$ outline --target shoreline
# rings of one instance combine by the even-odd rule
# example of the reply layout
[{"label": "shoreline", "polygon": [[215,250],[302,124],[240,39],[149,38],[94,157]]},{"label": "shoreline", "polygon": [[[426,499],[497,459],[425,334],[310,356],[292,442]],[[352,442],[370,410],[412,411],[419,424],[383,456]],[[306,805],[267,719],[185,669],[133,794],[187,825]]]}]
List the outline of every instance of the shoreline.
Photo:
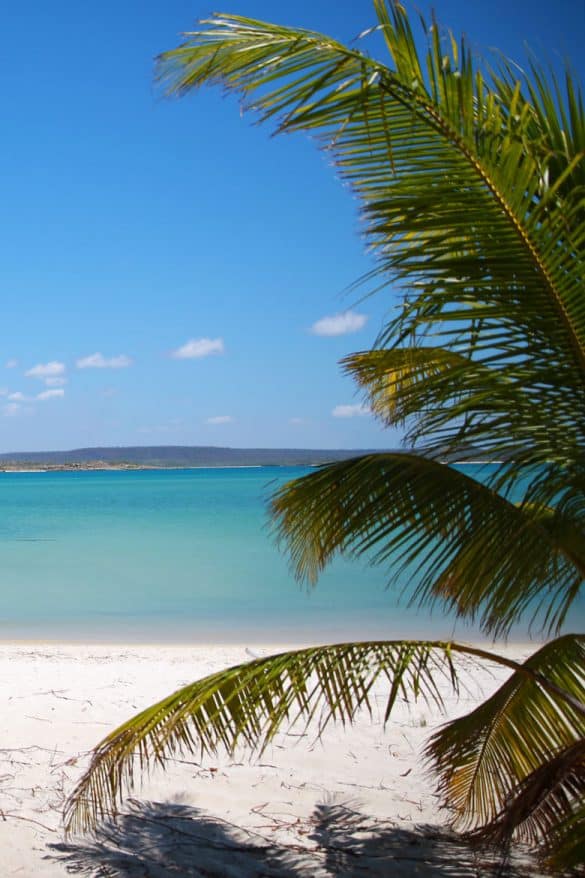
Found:
[{"label": "shoreline", "polygon": [[[273,653],[291,650],[301,650],[317,646],[344,644],[354,642],[350,638],[334,640],[322,639],[269,642],[248,638],[237,640],[224,640],[216,639],[192,641],[136,640],[99,640],[38,637],[6,638],[0,636],[0,650],[10,647],[47,647],[69,649],[83,648],[143,650],[175,650],[179,652],[187,650],[212,649],[240,650],[251,649],[270,649]],[[545,644],[546,640],[531,641],[526,639],[516,641],[511,639],[500,642],[474,636],[470,638],[412,637],[405,636],[404,638],[387,638],[388,642],[403,640],[444,643],[451,642],[495,652],[534,652]],[[355,642],[370,642],[367,637]],[[380,641],[380,637],[370,639]]]},{"label": "shoreline", "polygon": [[94,464],[90,463],[78,464],[49,464],[29,467],[25,468],[0,466],[0,474],[23,474],[61,472],[97,472],[110,471],[114,472],[139,471],[164,471],[212,469],[248,469],[281,468],[320,466],[321,464],[278,463],[270,464],[230,464],[184,465],[168,465],[120,463],[114,464],[97,462]]},{"label": "shoreline", "polygon": [[[353,626],[346,620],[333,621],[329,626],[323,624],[323,618],[305,622],[302,632],[295,622],[288,626],[269,619],[269,629],[261,625],[232,624],[202,625],[195,623],[181,624],[181,619],[166,627],[162,625],[155,630],[152,625],[135,627],[123,625],[117,630],[101,625],[92,628],[79,622],[50,631],[51,626],[41,622],[35,626],[0,626],[0,647],[17,647],[22,645],[81,648],[175,649],[180,650],[209,648],[214,649],[265,648],[268,644],[273,650],[283,651],[293,646],[300,649],[316,646],[360,642],[412,640],[417,641],[456,642],[494,651],[503,650],[537,650],[548,640],[540,636],[531,638],[526,631],[519,632],[516,639],[512,633],[507,639],[495,640],[475,629],[458,631],[449,630],[447,626],[433,626],[432,620],[422,619],[418,625],[416,620],[406,619],[387,629],[369,622]],[[270,639],[266,637],[266,630],[270,630]],[[570,627],[565,626],[567,633],[571,633]]]},{"label": "shoreline", "polygon": [[[311,461],[303,462],[293,461],[289,463],[285,460],[277,462],[246,464],[229,463],[185,464],[168,464],[97,461],[88,461],[81,463],[44,463],[24,462],[20,464],[0,464],[0,474],[24,474],[66,472],[123,472],[195,470],[258,469],[286,469],[291,468],[307,469],[316,468],[339,461],[335,458],[315,462]],[[476,459],[470,460],[451,461],[443,460],[441,464],[455,466],[480,466],[500,465],[504,462],[499,460]]]}]

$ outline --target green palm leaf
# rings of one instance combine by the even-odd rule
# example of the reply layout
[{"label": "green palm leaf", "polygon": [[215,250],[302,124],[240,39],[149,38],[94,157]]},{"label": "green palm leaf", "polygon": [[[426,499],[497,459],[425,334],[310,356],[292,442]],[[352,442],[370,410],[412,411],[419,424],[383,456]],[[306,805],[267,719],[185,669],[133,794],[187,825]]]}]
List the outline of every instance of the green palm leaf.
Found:
[{"label": "green palm leaf", "polygon": [[578,869],[582,869],[585,862],[585,797],[582,797],[582,804],[578,805],[571,816],[565,818],[548,833],[547,838],[548,855],[547,861],[552,870],[574,870],[575,874],[579,874]]},{"label": "green palm leaf", "polygon": [[[432,421],[440,424],[448,410],[449,417],[463,417],[470,408],[494,419],[509,405],[511,389],[514,394],[518,414],[523,411],[529,424],[533,403],[528,394],[517,388],[526,374],[519,365],[514,375],[481,364],[452,350],[438,347],[413,346],[405,348],[378,348],[349,355],[342,360],[343,367],[367,393],[374,412],[390,425],[407,423],[409,418],[415,418],[424,412],[426,426]],[[412,424],[408,438],[414,442],[421,425]]]},{"label": "green palm leaf", "polygon": [[345,371],[354,377],[359,386],[366,390],[372,410],[389,425],[404,424],[407,418],[419,414],[421,406],[428,405],[429,385],[433,382],[448,390],[441,394],[441,404],[461,396],[465,392],[455,379],[462,377],[470,364],[468,359],[451,351],[442,348],[413,347],[409,348],[377,349],[351,354],[342,360]]},{"label": "green palm leaf", "polygon": [[111,734],[95,749],[90,766],[66,806],[66,825],[73,831],[91,829],[97,819],[112,815],[126,783],[132,785],[136,764],[141,770],[151,763],[164,764],[165,757],[176,752],[211,753],[222,747],[232,752],[239,743],[261,752],[285,723],[292,724],[300,718],[306,723],[316,718],[319,732],[331,721],[351,722],[360,708],[371,712],[370,692],[380,677],[388,680],[389,692],[386,710],[387,720],[397,698],[422,698],[441,707],[442,697],[436,679],[446,676],[456,691],[457,675],[451,658],[452,644],[399,641],[343,644],[305,649],[264,658],[211,675],[182,689],[134,717]]},{"label": "green palm leaf", "polygon": [[513,835],[532,845],[540,844],[556,850],[559,857],[560,840],[566,841],[567,834],[581,831],[563,857],[562,868],[570,868],[585,860],[585,835],[582,831],[584,814],[578,803],[585,802],[585,738],[581,738],[567,746],[551,759],[543,762],[509,795],[501,812],[493,822],[477,830],[474,834],[475,839],[493,844],[509,844]]},{"label": "green palm leaf", "polygon": [[[585,755],[585,635],[566,635],[547,644],[531,656],[490,698],[469,714],[450,723],[431,738],[426,752],[439,774],[439,788],[454,811],[460,825],[467,828],[488,824],[479,832],[481,837],[500,841],[509,839],[514,833],[532,843],[551,835],[558,823],[572,815],[581,801],[585,786],[582,763]],[[561,696],[539,684],[542,679],[559,688]],[[566,701],[567,692],[577,701],[572,704]],[[526,669],[533,671],[534,676],[526,676]]]},{"label": "green palm leaf", "polygon": [[277,521],[277,533],[286,545],[296,574],[312,583],[334,554],[342,551],[386,568],[390,582],[410,580],[417,583],[413,600],[423,604],[440,598],[462,616],[477,617],[485,631],[503,633],[526,612],[548,630],[558,629],[585,579],[585,540],[581,532],[567,525],[561,514],[537,504],[514,505],[492,489],[451,468],[416,455],[391,453],[371,455],[326,466],[284,486],[272,499],[272,511]]},{"label": "green palm leaf", "polygon": [[210,754],[223,747],[230,753],[241,743],[260,753],[285,723],[289,726],[300,720],[306,725],[315,719],[319,734],[330,721],[351,723],[359,710],[373,711],[370,698],[374,684],[385,679],[389,689],[384,720],[388,722],[397,699],[421,699],[440,708],[444,705],[438,680],[445,679],[454,691],[458,691],[458,674],[452,657],[456,652],[472,658],[493,660],[505,665],[556,699],[571,717],[585,718],[585,705],[577,702],[582,690],[574,688],[568,674],[552,682],[543,677],[541,664],[521,664],[478,648],[442,641],[380,641],[314,647],[259,659],[212,675],[183,688],[124,723],[96,747],[88,770],[67,802],[65,818],[68,831],[90,830],[98,819],[114,815],[125,786],[133,784],[135,768],[157,763],[164,767],[166,758],[178,752]]}]

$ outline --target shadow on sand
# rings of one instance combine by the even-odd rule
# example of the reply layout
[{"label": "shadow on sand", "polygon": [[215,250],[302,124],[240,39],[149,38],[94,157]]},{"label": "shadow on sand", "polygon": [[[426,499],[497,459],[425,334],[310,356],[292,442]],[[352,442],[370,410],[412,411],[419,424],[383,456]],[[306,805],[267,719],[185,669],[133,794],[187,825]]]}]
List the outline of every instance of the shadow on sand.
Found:
[{"label": "shadow on sand", "polygon": [[309,819],[299,826],[299,843],[281,844],[255,832],[245,830],[187,806],[165,803],[130,801],[126,810],[116,821],[103,825],[92,838],[51,845],[50,858],[61,860],[69,873],[100,878],[247,878],[358,878],[471,878],[504,875],[508,878],[535,875],[535,870],[509,864],[504,868],[497,856],[479,852],[461,838],[438,827],[418,826],[411,831],[367,817],[346,804],[332,802],[318,805]]}]

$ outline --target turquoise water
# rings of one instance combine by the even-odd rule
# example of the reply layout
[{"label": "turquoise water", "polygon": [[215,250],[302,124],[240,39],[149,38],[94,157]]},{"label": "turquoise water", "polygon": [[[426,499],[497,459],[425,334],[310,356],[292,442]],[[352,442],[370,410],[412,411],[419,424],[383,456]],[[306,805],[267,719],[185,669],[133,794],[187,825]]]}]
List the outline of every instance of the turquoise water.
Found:
[{"label": "turquoise water", "polygon": [[0,636],[4,638],[31,638],[129,642],[314,642],[350,638],[421,636],[477,636],[475,630],[440,613],[408,609],[400,587],[388,590],[384,572],[356,562],[336,561],[322,576],[316,589],[309,592],[295,581],[269,532],[265,501],[274,488],[306,471],[296,468],[253,468],[115,472],[0,473]]}]

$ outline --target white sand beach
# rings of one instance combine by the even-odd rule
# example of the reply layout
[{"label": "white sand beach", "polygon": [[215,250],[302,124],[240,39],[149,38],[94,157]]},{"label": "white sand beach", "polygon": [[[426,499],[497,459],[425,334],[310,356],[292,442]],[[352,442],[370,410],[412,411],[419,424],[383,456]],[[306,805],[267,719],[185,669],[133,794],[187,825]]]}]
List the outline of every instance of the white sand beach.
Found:
[{"label": "white sand beach", "polygon": [[[96,837],[63,839],[61,808],[86,764],[88,751],[109,731],[137,711],[191,681],[226,666],[283,649],[266,646],[141,646],[0,643],[1,712],[0,717],[0,875],[37,878],[73,874],[103,876],[279,876],[452,876],[458,878],[492,874],[492,859],[472,850],[444,830],[450,816],[442,808],[420,755],[427,736],[446,719],[423,704],[401,704],[385,730],[382,723],[384,691],[377,698],[379,710],[372,720],[365,716],[352,728],[328,727],[320,739],[298,727],[286,732],[257,760],[245,752],[202,761],[190,755],[169,762],[167,773],[156,772],[133,795],[117,825],[104,827]],[[466,690],[459,700],[447,694],[448,717],[468,711],[508,675],[504,668],[475,668],[464,674]],[[509,867],[509,875],[536,875],[535,870],[519,862]],[[505,653],[520,660],[536,647],[509,646]]]}]

